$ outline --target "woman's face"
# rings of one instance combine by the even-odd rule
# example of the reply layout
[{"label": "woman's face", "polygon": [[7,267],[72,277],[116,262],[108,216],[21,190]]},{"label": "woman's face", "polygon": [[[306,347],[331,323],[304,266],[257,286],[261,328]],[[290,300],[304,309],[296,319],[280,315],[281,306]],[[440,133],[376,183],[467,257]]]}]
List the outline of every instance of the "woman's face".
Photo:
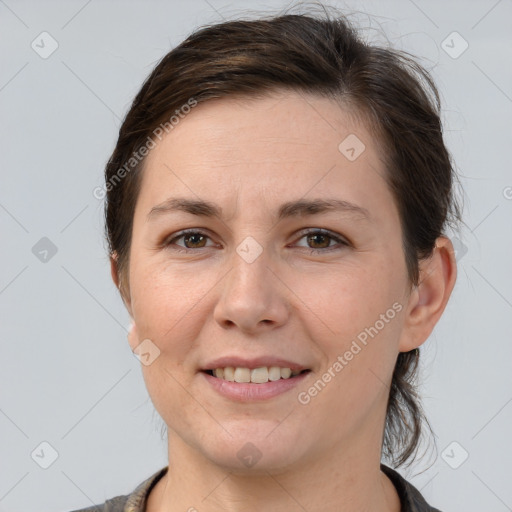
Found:
[{"label": "woman's face", "polygon": [[[142,365],[145,382],[154,405],[168,427],[170,450],[182,448],[203,464],[213,463],[231,469],[255,466],[263,471],[310,465],[340,453],[355,459],[367,450],[380,450],[389,386],[398,352],[407,346],[407,329],[404,319],[410,300],[398,211],[384,178],[385,171],[372,135],[331,100],[288,92],[262,99],[242,101],[224,99],[197,105],[148,155],[135,211],[130,258],[128,307],[136,325],[139,343],[145,340],[146,363]],[[296,366],[309,371],[297,377],[265,384],[228,382],[208,375],[202,370],[228,366],[248,368]],[[292,207],[296,202],[339,201],[343,207],[329,209]],[[220,211],[216,217],[204,206],[171,208],[172,201],[206,202]],[[245,379],[251,372],[236,370],[236,379]],[[220,357],[238,360],[216,362]],[[185,228],[195,233],[181,236]]]}]

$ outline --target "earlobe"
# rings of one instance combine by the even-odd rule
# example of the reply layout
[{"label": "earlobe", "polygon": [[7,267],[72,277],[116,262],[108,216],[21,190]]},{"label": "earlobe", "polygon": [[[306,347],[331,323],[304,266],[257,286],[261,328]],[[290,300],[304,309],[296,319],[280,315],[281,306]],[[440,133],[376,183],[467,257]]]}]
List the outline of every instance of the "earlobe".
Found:
[{"label": "earlobe", "polygon": [[127,336],[128,342],[133,352],[135,349],[139,344],[138,340],[138,336],[136,326],[132,317],[131,322],[131,326]]},{"label": "earlobe", "polygon": [[114,251],[110,256],[111,276],[114,283],[117,288],[119,289],[119,278],[117,264],[117,253]]},{"label": "earlobe", "polygon": [[110,255],[111,275],[112,279],[115,285],[119,291],[124,304],[127,309],[132,319],[133,317],[131,306],[131,300],[129,294],[129,290],[124,289],[122,276],[120,275],[118,261],[118,256],[115,251]]},{"label": "earlobe", "polygon": [[452,292],[456,279],[456,261],[452,243],[449,238],[442,236],[437,239],[435,249],[430,258],[420,261],[420,281],[411,294],[409,304],[406,311],[406,315],[399,345],[399,352],[408,352],[418,347],[427,340],[441,316]]}]

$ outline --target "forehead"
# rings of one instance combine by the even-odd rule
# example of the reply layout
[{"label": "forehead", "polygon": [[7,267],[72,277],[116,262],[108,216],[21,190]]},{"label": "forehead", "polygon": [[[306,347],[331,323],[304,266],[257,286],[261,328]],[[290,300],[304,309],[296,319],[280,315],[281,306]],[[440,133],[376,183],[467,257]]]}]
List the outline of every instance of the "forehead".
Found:
[{"label": "forehead", "polygon": [[188,155],[189,159],[203,156],[206,151],[212,160],[215,156],[222,156],[224,161],[230,154],[237,157],[250,150],[258,151],[260,158],[264,158],[266,154],[291,159],[290,147],[297,146],[294,151],[304,148],[300,153],[301,156],[320,151],[330,153],[332,149],[337,157],[339,145],[348,135],[358,136],[360,140],[364,139],[371,152],[375,143],[363,123],[359,121],[356,111],[331,99],[297,91],[274,91],[262,97],[235,97],[219,98],[200,103],[178,119],[174,115],[175,125],[148,157],[149,162],[172,145],[175,152],[183,142],[188,146],[194,144],[196,151],[193,155]]},{"label": "forehead", "polygon": [[145,161],[140,199],[146,210],[177,192],[209,200],[228,201],[230,192],[237,191],[237,199],[241,195],[246,204],[284,199],[295,199],[310,194],[320,197],[338,190],[345,200],[368,204],[379,195],[387,195],[387,201],[391,200],[384,178],[384,165],[378,152],[378,143],[357,117],[333,100],[309,94],[288,91],[274,93],[262,98],[223,98],[200,103],[181,118],[179,122],[150,152]]}]

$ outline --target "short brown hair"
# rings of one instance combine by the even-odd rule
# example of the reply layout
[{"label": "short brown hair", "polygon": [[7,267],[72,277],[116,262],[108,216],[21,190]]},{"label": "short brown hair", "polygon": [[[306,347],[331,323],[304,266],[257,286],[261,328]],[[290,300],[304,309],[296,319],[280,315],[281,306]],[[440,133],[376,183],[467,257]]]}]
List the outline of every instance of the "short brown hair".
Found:
[{"label": "short brown hair", "polygon": [[[439,94],[429,73],[410,53],[365,43],[343,14],[333,16],[322,6],[321,13],[294,14],[284,13],[251,20],[238,19],[201,27],[163,57],[145,81],[136,96],[120,128],[117,144],[106,166],[105,179],[108,186],[105,206],[106,234],[111,254],[116,254],[122,292],[126,285],[134,210],[140,187],[144,158],[133,162],[133,169],[124,172],[121,180],[118,173],[159,127],[192,99],[198,103],[230,96],[259,97],[276,90],[290,90],[309,93],[333,99],[361,118],[376,137],[386,169],[386,180],[396,202],[400,216],[404,255],[411,285],[419,284],[419,261],[432,255],[436,240],[450,223],[461,220],[460,208],[455,197],[453,183],[457,176],[452,166],[451,157],[443,141]],[[382,452],[398,467],[417,452],[425,418],[420,403],[415,381],[419,358],[419,350],[398,354],[389,395]]]}]

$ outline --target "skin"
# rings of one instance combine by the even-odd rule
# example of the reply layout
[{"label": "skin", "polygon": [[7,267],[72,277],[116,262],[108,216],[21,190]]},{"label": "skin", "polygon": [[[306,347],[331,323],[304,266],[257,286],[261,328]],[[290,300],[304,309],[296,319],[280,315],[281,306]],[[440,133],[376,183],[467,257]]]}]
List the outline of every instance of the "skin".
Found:
[{"label": "skin", "polygon": [[[410,351],[426,341],[445,308],[457,277],[453,246],[447,237],[439,237],[433,256],[421,262],[420,286],[412,288],[407,276],[398,211],[383,176],[385,172],[375,139],[356,119],[330,99],[287,91],[273,94],[263,99],[221,99],[197,105],[148,155],[135,212],[130,256],[129,283],[122,296],[135,325],[128,338],[133,351],[146,338],[157,346],[161,354],[142,371],[152,402],[168,427],[169,470],[149,495],[148,512],[202,511],[260,511],[289,512],[321,509],[325,512],[372,511],[400,512],[397,490],[379,468],[387,398],[398,352]],[[204,363],[222,355],[256,356],[269,355],[290,359],[312,370],[300,386],[268,400],[254,403],[235,402],[219,395],[198,372]],[[351,345],[361,331],[374,324],[396,302],[403,307],[306,406],[298,402],[297,394],[310,388]],[[369,210],[371,222],[342,211],[277,220],[274,213],[285,200],[329,198],[345,199]],[[212,201],[222,207],[222,218],[208,218],[177,211],[148,221],[148,211],[171,196]],[[337,147],[350,134],[355,134],[367,147],[355,161],[349,161]],[[244,260],[235,249],[249,235],[264,249],[251,264]],[[236,453],[249,441],[261,452],[261,459],[251,468],[243,466]],[[166,247],[161,243],[185,228],[199,228],[208,238],[181,238]],[[303,229],[324,228],[351,243],[341,246],[335,239],[304,236]],[[114,252],[111,259],[112,278],[118,287],[121,283]]]}]

